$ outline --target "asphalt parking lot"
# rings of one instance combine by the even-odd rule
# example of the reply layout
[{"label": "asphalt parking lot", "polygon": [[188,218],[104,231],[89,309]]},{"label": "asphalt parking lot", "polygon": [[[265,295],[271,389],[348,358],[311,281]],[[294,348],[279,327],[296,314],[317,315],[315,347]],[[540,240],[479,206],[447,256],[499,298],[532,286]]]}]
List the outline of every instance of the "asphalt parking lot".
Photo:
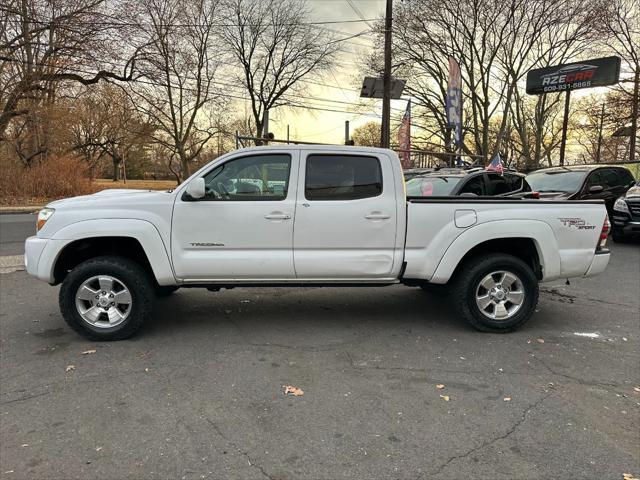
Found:
[{"label": "asphalt parking lot", "polygon": [[[30,278],[22,271],[0,275],[0,478],[13,479],[182,479],[352,479],[356,478],[423,479],[622,479],[623,472],[640,476],[640,390],[640,356],[640,244],[614,245],[611,265],[600,277],[544,286],[536,316],[518,332],[506,335],[480,334],[458,321],[444,298],[402,286],[382,288],[235,289],[216,293],[186,289],[158,302],[154,319],[131,341],[95,344],[81,339],[64,324],[57,307],[57,289]],[[301,397],[284,396],[282,385],[293,385],[305,391]]]}]

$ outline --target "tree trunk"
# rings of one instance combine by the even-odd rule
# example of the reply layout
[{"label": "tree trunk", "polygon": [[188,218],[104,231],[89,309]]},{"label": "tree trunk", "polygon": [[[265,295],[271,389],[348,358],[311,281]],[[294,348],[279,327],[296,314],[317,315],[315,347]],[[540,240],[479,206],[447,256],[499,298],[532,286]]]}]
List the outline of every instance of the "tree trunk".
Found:
[{"label": "tree trunk", "polygon": [[183,181],[190,176],[190,168],[189,159],[183,154],[180,155],[181,173],[181,181]]},{"label": "tree trunk", "polygon": [[112,156],[113,164],[113,182],[115,182],[119,181],[119,167],[121,160],[119,157],[115,156],[113,158]]}]

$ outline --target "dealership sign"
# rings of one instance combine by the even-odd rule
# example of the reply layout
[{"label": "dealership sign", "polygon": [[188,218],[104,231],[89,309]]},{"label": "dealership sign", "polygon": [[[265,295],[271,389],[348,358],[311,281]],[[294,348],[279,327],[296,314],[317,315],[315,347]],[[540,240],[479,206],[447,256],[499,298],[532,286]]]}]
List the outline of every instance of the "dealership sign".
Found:
[{"label": "dealership sign", "polygon": [[583,62],[566,64],[550,67],[532,70],[527,73],[526,90],[527,94],[540,94],[611,85],[619,81],[621,61],[619,57],[614,56],[589,60]]}]

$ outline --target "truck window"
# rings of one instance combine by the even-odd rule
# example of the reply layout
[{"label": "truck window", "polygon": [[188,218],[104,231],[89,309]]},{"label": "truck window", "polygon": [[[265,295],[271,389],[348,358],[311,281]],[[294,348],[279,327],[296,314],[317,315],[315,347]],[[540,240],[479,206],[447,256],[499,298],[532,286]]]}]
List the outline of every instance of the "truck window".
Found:
[{"label": "truck window", "polygon": [[308,156],[306,162],[305,187],[305,198],[309,200],[322,200],[326,201],[339,200],[352,200],[378,196],[382,193],[382,175],[380,163],[377,157],[349,155],[330,155],[319,154]]},{"label": "truck window", "polygon": [[505,175],[498,174],[494,173],[488,173],[487,195],[492,196],[504,194],[509,193],[512,189]]},{"label": "truck window", "polygon": [[237,158],[215,168],[204,176],[206,189],[205,200],[226,201],[265,201],[284,200],[287,196],[291,162],[291,157],[287,154],[265,154]]},{"label": "truck window", "polygon": [[628,170],[621,168],[620,169],[616,169],[616,170],[619,174],[621,178],[621,182],[623,186],[627,187],[635,183],[635,180],[632,174]]},{"label": "truck window", "polygon": [[616,170],[612,169],[606,169],[601,172],[605,188],[612,188],[619,187],[624,185],[624,183],[619,175],[618,175]]},{"label": "truck window", "polygon": [[466,194],[473,194],[479,196],[484,196],[484,186],[483,175],[478,175],[468,180],[458,193],[458,195]]}]

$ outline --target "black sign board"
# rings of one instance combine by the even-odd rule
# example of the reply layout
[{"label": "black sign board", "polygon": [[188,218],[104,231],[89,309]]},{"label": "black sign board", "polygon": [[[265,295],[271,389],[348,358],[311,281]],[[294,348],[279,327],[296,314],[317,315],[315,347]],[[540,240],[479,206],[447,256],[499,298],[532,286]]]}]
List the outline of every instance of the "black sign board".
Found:
[{"label": "black sign board", "polygon": [[621,61],[619,57],[613,56],[579,62],[532,70],[527,73],[526,94],[541,94],[610,85],[619,82]]}]

